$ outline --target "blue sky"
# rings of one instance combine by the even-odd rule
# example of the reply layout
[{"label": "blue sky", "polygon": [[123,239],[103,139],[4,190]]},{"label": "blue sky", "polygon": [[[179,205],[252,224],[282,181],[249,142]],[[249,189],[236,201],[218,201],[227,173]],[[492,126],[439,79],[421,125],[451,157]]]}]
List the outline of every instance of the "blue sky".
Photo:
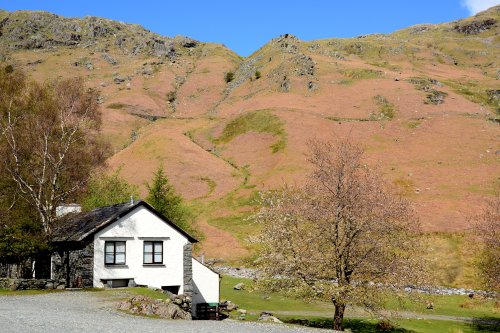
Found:
[{"label": "blue sky", "polygon": [[64,16],[79,17],[88,15],[105,17],[131,23],[141,24],[150,30],[168,36],[185,35],[201,41],[222,43],[243,56],[249,55],[272,38],[284,33],[291,33],[304,40],[309,40],[333,37],[349,37],[371,33],[388,33],[411,25],[423,23],[440,23],[466,17],[477,11],[499,4],[500,0],[396,0],[337,1],[333,0],[288,1],[276,0],[233,1],[211,0],[185,1],[113,0],[87,1],[67,0],[0,0],[0,8],[12,11],[20,9],[45,10]]}]

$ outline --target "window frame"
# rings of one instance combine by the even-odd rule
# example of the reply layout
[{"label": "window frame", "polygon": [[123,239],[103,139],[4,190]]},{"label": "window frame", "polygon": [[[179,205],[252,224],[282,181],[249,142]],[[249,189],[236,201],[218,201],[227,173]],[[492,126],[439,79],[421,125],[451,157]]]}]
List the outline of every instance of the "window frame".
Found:
[{"label": "window frame", "polygon": [[[164,242],[160,240],[146,240],[148,241],[143,241],[143,265],[163,265],[163,261],[164,257],[163,255],[164,251]],[[161,244],[161,252],[156,252],[155,249],[157,244]],[[150,254],[152,259],[151,262],[146,262],[146,254]],[[146,252],[146,245],[151,245],[152,247],[152,252]],[[155,258],[157,254],[161,254],[161,261],[155,261]]]},{"label": "window frame", "polygon": [[[117,241],[113,241],[109,240],[111,241],[105,241],[104,248],[104,262],[105,266],[111,266],[126,265],[126,241],[121,241],[123,240]],[[117,243],[123,243],[124,248],[124,252],[117,252],[116,250],[117,246]],[[117,253],[119,254],[123,254],[124,258],[123,262],[119,262],[118,264],[116,261]],[[113,262],[107,262],[107,255],[112,253],[113,257]],[[113,252],[107,252],[108,244],[113,244]]]}]

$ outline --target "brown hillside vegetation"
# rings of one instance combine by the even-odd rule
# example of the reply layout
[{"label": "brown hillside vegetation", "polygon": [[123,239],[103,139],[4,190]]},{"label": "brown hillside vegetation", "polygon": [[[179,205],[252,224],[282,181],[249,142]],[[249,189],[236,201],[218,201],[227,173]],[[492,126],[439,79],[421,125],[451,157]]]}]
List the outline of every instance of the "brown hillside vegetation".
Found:
[{"label": "brown hillside vegetation", "polygon": [[[418,25],[386,35],[376,34],[347,39],[330,39],[306,42],[287,34],[275,38],[247,58],[242,58],[222,45],[198,42],[185,37],[170,38],[154,34],[141,27],[93,17],[79,19],[65,18],[44,12],[0,12],[0,59],[21,67],[34,78],[41,81],[51,78],[82,76],[89,87],[100,89],[104,134],[111,142],[115,153],[108,163],[113,169],[123,165],[122,175],[143,189],[160,162],[178,191],[197,208],[207,240],[203,249],[207,255],[234,259],[249,254],[245,238],[255,228],[244,219],[252,209],[256,191],[276,187],[284,181],[301,184],[309,168],[306,158],[308,140],[348,136],[364,145],[369,162],[379,166],[384,177],[414,203],[424,229],[429,232],[463,231],[469,228],[468,217],[479,212],[486,198],[492,195],[500,183],[500,94],[499,85],[500,5],[468,19],[437,25]],[[225,75],[234,72],[234,79],[226,83]]]}]

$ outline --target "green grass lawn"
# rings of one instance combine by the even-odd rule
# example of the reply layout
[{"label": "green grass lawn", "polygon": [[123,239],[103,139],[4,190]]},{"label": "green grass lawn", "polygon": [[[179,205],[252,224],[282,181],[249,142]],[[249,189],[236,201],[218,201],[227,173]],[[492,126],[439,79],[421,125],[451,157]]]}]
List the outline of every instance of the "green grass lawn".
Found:
[{"label": "green grass lawn", "polygon": [[[326,312],[334,308],[328,303],[324,302],[306,303],[302,301],[284,296],[274,293],[267,293],[259,291],[251,290],[253,285],[252,280],[225,276],[221,279],[221,300],[229,300],[237,304],[240,308],[245,309],[250,312],[258,314],[263,311],[313,311]],[[245,285],[245,289],[239,291],[232,289],[238,282],[243,282]]]},{"label": "green grass lawn", "polygon": [[[393,298],[389,298],[386,304],[386,308],[392,310],[398,310],[423,314],[442,315],[461,317],[492,317],[500,319],[500,309],[493,300],[481,299],[477,298],[471,299],[467,296],[455,295],[431,295],[423,297],[424,301],[423,303],[406,301],[401,304]],[[425,300],[432,302],[434,306],[432,310],[426,309]]]},{"label": "green grass lawn", "polygon": [[[467,296],[427,296],[423,298],[422,302],[406,301],[401,304],[393,297],[388,297],[386,304],[386,310],[396,310],[413,313],[416,318],[404,318],[404,312],[401,318],[392,320],[397,328],[391,332],[409,332],[426,333],[434,332],[457,333],[480,332],[499,332],[495,325],[488,325],[478,326],[471,323],[447,320],[436,320],[418,319],[419,315],[435,315],[455,317],[462,317],[492,320],[500,320],[500,309],[493,300],[471,299]],[[271,312],[284,321],[290,323],[300,324],[308,326],[329,328],[332,324],[333,308],[331,303],[318,301],[309,303],[274,293],[267,293],[253,289],[253,280],[224,276],[221,281],[221,300],[230,300],[241,308],[248,311],[247,320],[254,320],[263,311]],[[367,333],[381,331],[377,328],[378,320],[369,318],[351,318],[348,311],[345,320],[345,326],[355,332]],[[242,281],[246,285],[244,290],[234,290],[233,286]],[[433,301],[434,309],[430,310],[426,309],[425,300]],[[352,312],[357,316],[358,311]],[[234,318],[239,317],[235,313]]]},{"label": "green grass lawn", "polygon": [[434,320],[405,319],[396,321],[399,326],[407,330],[416,332],[421,333],[433,333],[437,332],[448,333],[461,333],[484,332],[482,333],[500,332],[500,328],[496,325],[478,325],[471,323],[458,322]]},{"label": "green grass lawn", "polygon": [[11,296],[32,295],[38,295],[42,294],[53,293],[64,292],[64,290],[51,289],[43,290],[16,290],[0,289],[0,296]]},{"label": "green grass lawn", "polygon": [[[471,323],[436,320],[412,319],[398,319],[392,321],[393,329],[384,331],[378,328],[379,320],[375,319],[359,318],[345,318],[343,323],[345,329],[349,329],[355,333],[376,333],[380,332],[419,333],[465,333],[480,332],[487,333],[500,332],[499,328],[494,325],[478,325]],[[305,326],[321,328],[332,328],[332,319],[323,317],[303,317],[281,316],[280,318],[286,323],[301,324]]]}]

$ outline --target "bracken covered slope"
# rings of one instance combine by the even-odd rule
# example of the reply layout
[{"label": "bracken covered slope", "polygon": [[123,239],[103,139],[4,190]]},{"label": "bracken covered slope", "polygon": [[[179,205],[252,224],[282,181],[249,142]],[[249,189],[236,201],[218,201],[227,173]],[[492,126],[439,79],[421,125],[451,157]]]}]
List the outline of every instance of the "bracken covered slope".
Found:
[{"label": "bracken covered slope", "polygon": [[[195,41],[186,37],[169,38],[152,33],[139,26],[93,17],[79,19],[65,18],[45,12],[0,12],[0,58],[22,68],[37,80],[77,76],[86,78],[88,85],[99,89],[104,121],[104,134],[111,142],[115,153],[108,163],[113,169],[122,166],[122,176],[142,187],[162,162],[174,185],[200,212],[199,225],[206,235],[205,253],[228,257],[241,257],[249,254],[244,239],[255,228],[245,218],[253,208],[257,191],[279,186],[283,181],[301,183],[307,175],[307,141],[313,138],[327,139],[348,136],[364,145],[368,162],[381,170],[385,178],[414,203],[425,231],[461,231],[468,228],[468,217],[478,212],[487,197],[493,195],[500,183],[500,39],[499,35],[500,5],[470,18],[440,25],[418,25],[386,35],[370,35],[347,39],[330,39],[306,42],[287,34],[275,38],[249,57],[242,58],[222,45]],[[228,72],[234,73],[232,81],[226,80]]]}]

